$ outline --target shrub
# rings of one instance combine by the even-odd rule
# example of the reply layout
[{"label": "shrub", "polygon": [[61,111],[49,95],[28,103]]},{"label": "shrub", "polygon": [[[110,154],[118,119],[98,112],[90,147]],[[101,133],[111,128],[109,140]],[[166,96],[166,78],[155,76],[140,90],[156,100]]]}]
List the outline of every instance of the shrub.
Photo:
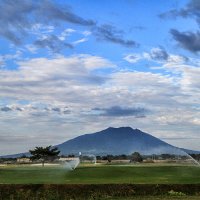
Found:
[{"label": "shrub", "polygon": [[182,192],[177,192],[173,190],[171,190],[167,193],[171,196],[185,196],[187,195]]}]

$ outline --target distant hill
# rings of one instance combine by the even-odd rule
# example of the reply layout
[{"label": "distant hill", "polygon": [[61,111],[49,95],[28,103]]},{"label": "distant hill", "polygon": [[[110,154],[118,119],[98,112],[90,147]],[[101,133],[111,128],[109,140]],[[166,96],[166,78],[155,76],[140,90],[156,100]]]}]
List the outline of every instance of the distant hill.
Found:
[{"label": "distant hill", "polygon": [[10,155],[6,155],[0,156],[0,158],[17,158],[25,156],[29,157],[30,156],[32,155],[28,152],[24,152],[26,153],[19,153]]},{"label": "distant hill", "polygon": [[200,154],[200,151],[193,150],[183,149],[185,148],[180,148],[180,149],[189,154]]},{"label": "distant hill", "polygon": [[[130,154],[134,152],[139,152],[144,155],[161,154],[173,154],[184,155],[184,152],[189,153],[193,153],[195,154],[200,153],[200,151],[196,151],[178,148],[171,145],[149,134],[143,132],[138,129],[133,129],[130,127],[125,127],[115,128],[111,127],[96,133],[82,135],[55,146],[60,150],[62,155],[74,154],[77,155],[80,151],[84,154],[105,155],[110,154],[115,155],[126,154]],[[24,154],[28,156],[31,154],[27,153],[21,153],[23,154],[18,154],[6,156],[2,157],[19,157]]]},{"label": "distant hill", "polygon": [[98,155],[104,155],[111,154],[115,155],[124,154],[130,154],[136,151],[146,155],[155,154],[162,154],[166,153],[173,154],[177,154],[181,155],[184,154],[183,151],[149,134],[143,132],[137,129],[132,129],[131,127],[127,127],[113,128],[111,127],[96,133],[83,135],[70,140],[58,145],[57,146],[62,154],[76,154],[79,152]]}]

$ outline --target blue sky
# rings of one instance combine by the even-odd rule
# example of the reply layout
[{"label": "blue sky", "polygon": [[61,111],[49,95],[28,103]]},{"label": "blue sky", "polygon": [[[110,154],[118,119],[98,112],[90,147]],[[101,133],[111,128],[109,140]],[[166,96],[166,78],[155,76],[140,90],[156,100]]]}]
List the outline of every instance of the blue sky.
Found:
[{"label": "blue sky", "polygon": [[172,144],[181,147],[200,150],[200,138],[199,134],[200,118],[200,83],[199,78],[200,70],[199,66],[200,36],[199,28],[200,22],[199,12],[200,2],[196,0],[167,0],[99,0],[95,1],[87,0],[53,0],[32,1],[28,0],[1,0],[0,24],[2,28],[0,34],[0,155],[25,151],[38,145],[44,145],[57,144],[82,134],[95,132],[111,126],[129,126],[143,130]]}]

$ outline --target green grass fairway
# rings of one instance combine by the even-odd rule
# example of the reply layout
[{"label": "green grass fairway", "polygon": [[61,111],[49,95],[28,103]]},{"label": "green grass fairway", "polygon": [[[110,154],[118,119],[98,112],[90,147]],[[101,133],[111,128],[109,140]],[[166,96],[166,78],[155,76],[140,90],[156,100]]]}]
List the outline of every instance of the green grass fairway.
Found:
[{"label": "green grass fairway", "polygon": [[92,166],[81,166],[73,171],[68,171],[61,167],[52,167],[48,166],[44,167],[33,167],[29,166],[23,167],[0,167],[0,184],[6,183],[17,184],[26,184],[30,183],[34,184],[38,183],[73,184],[92,184],[125,183],[150,183],[154,184],[165,183],[189,184],[200,183],[200,167],[184,166],[117,166],[108,165],[96,166]]}]

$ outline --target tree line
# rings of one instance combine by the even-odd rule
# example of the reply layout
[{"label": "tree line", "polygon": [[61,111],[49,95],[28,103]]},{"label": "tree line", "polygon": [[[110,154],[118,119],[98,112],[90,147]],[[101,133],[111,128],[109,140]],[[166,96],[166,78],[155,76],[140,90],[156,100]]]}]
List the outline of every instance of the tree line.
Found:
[{"label": "tree line", "polygon": [[[36,147],[33,149],[28,151],[32,155],[28,157],[33,161],[41,161],[41,162],[44,167],[45,162],[51,162],[60,157],[74,157],[76,156],[72,154],[66,155],[68,156],[60,155],[59,156],[60,152],[57,147],[48,146],[46,147]],[[170,154],[152,155],[142,155],[138,152],[134,152],[130,155],[124,155],[126,154],[117,155],[111,155],[96,156],[96,159],[99,160],[105,160],[109,162],[110,162],[113,160],[130,160],[130,162],[141,162],[145,159],[176,159],[177,157],[177,155]],[[11,162],[11,163],[16,161],[18,159],[16,158],[0,158],[0,162],[3,162],[8,161],[8,163]],[[190,154],[193,158],[197,160],[197,161],[200,160],[200,154]],[[182,159],[187,158],[184,156],[180,156],[178,157]],[[22,157],[26,157],[26,155],[22,155]]]}]

